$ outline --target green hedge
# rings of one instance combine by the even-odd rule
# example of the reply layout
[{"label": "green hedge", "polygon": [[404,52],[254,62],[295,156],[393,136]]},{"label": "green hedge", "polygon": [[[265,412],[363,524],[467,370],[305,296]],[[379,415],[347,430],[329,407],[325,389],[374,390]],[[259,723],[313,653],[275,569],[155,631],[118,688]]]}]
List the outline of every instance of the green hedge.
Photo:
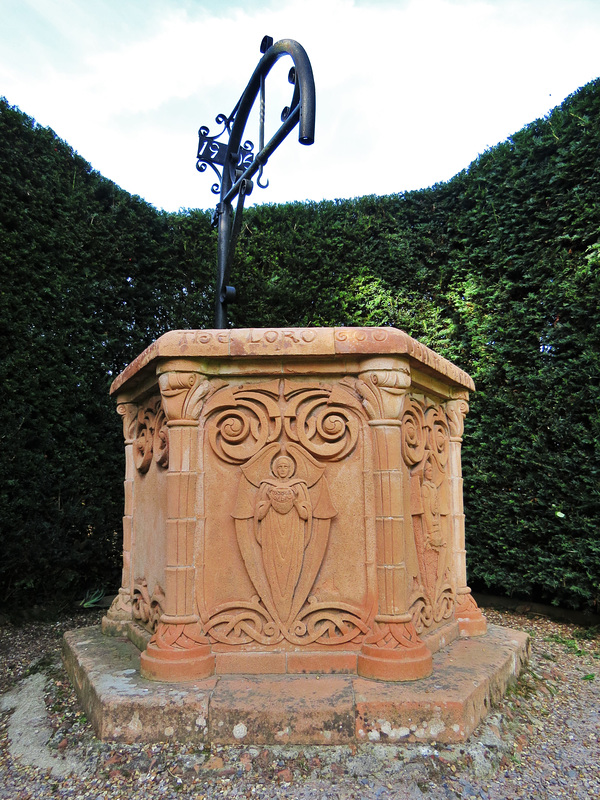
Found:
[{"label": "green hedge", "polygon": [[470,581],[476,588],[531,597],[577,607],[597,608],[600,597],[600,129],[600,81],[594,81],[569,98],[546,119],[535,122],[488,152],[448,183],[402,195],[313,204],[259,207],[247,215],[245,237],[239,246],[235,279],[245,303],[231,309],[235,325],[373,324],[398,326],[466,369],[476,382],[464,443],[465,494]]},{"label": "green hedge", "polygon": [[[229,310],[235,326],[348,325],[392,325],[400,327],[467,370],[476,381],[463,447],[470,583],[475,587],[585,608],[597,608],[600,594],[599,478],[600,404],[600,194],[600,81],[594,81],[569,98],[546,119],[537,121],[486,153],[449,182],[419,192],[332,202],[262,206],[246,211],[232,277],[241,301]],[[53,134],[3,102],[0,106],[0,261],[2,273],[1,352],[5,389],[0,419],[5,444],[0,485],[3,556],[0,573],[7,597],[50,596],[117,579],[122,497],[122,442],[119,424],[106,392],[112,379],[146,344],[171,327],[212,327],[215,238],[206,212],[161,213],[102,178]]]},{"label": "green hedge", "polygon": [[[163,215],[137,197],[132,197],[98,174],[51,131],[35,126],[35,122],[0,100],[0,354],[3,383],[0,423],[3,456],[0,460],[0,569],[1,603],[59,601],[93,587],[118,585],[123,489],[122,433],[107,391],[112,380],[140,350],[176,322],[201,326],[208,325],[213,307],[204,287],[211,279],[214,245],[207,214]],[[211,263],[208,275],[199,272],[194,249],[202,247]],[[193,238],[186,233],[193,220]]]}]

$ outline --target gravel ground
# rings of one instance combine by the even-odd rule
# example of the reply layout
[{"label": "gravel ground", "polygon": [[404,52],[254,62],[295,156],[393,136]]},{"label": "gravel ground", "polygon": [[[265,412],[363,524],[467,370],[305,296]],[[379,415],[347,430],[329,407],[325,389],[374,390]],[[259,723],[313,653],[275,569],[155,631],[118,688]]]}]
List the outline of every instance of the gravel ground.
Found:
[{"label": "gravel ground", "polygon": [[[490,622],[527,631],[532,638],[532,657],[528,670],[465,745],[439,745],[332,747],[200,747],[187,745],[119,745],[97,741],[79,705],[60,662],[60,640],[65,630],[100,622],[101,612],[94,611],[65,616],[57,623],[29,623],[17,627],[0,621],[0,799],[5,800],[40,800],[50,798],[133,799],[208,798],[217,797],[250,798],[280,797],[313,800],[350,798],[420,800],[452,800],[459,798],[490,800],[547,800],[600,798],[600,633],[540,616],[484,609]],[[18,718],[25,706],[32,724],[24,732]]]}]

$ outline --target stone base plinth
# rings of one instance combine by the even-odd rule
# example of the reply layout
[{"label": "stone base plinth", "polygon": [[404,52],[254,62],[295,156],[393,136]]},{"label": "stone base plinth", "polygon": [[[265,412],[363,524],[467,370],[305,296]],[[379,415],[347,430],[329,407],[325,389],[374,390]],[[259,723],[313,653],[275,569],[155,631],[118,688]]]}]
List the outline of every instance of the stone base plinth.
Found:
[{"label": "stone base plinth", "polygon": [[66,633],[63,645],[64,662],[82,704],[100,739],[120,741],[186,741],[229,744],[338,744],[358,743],[455,742],[465,740],[520,672],[527,659],[529,640],[525,633],[490,625],[486,637],[458,639],[433,655],[434,668],[432,676],[408,683],[374,681],[348,674],[320,675],[221,675],[193,682],[164,684],[146,680],[140,676],[140,652],[126,637],[103,636],[99,628],[82,629]]}]

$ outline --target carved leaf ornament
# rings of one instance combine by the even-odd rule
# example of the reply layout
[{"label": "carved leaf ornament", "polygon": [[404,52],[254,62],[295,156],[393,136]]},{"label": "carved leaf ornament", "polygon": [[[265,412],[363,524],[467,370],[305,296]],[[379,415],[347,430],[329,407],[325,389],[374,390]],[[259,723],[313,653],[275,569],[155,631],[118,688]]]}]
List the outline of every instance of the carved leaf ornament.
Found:
[{"label": "carved leaf ornament", "polygon": [[135,580],[132,602],[132,616],[149,630],[154,633],[158,626],[161,617],[163,613],[165,598],[164,592],[159,585],[155,587],[151,597],[150,596],[147,583],[145,579],[140,578]]},{"label": "carved leaf ornament", "polygon": [[165,469],[168,467],[169,450],[168,441],[168,431],[165,414],[162,408],[160,397],[154,397],[139,408],[136,421],[133,451],[135,465],[139,472],[143,474],[147,473],[154,459],[158,466]]}]

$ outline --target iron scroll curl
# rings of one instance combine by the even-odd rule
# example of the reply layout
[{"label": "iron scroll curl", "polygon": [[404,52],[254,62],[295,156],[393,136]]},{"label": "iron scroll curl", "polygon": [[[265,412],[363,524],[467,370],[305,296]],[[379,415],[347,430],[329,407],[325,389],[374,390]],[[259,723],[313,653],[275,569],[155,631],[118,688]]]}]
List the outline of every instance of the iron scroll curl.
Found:
[{"label": "iron scroll curl", "polygon": [[[215,328],[227,328],[227,304],[235,299],[235,290],[229,283],[234,250],[241,227],[244,199],[253,189],[252,177],[258,172],[258,183],[261,188],[267,187],[261,181],[263,169],[271,155],[295,127],[299,125],[298,138],[300,144],[310,145],[314,142],[315,120],[315,88],[312,68],[305,50],[298,42],[285,38],[273,44],[272,38],[264,37],[261,46],[262,56],[237,104],[228,118],[221,114],[215,120],[224,127],[216,136],[210,137],[207,127],[200,127],[197,169],[203,173],[209,165],[220,179],[220,184],[213,184],[212,191],[221,193],[214,217],[218,230],[218,253],[215,316]],[[264,144],[264,114],[265,80],[274,65],[284,56],[291,56],[293,63],[288,79],[294,86],[291,104],[282,111],[282,124],[268,142]],[[261,103],[259,130],[259,152],[253,157],[253,144],[246,140],[242,143],[249,116],[259,95]],[[216,141],[226,133],[230,133],[228,143]],[[235,215],[231,204],[237,196]],[[218,166],[223,168],[219,174]]]}]

